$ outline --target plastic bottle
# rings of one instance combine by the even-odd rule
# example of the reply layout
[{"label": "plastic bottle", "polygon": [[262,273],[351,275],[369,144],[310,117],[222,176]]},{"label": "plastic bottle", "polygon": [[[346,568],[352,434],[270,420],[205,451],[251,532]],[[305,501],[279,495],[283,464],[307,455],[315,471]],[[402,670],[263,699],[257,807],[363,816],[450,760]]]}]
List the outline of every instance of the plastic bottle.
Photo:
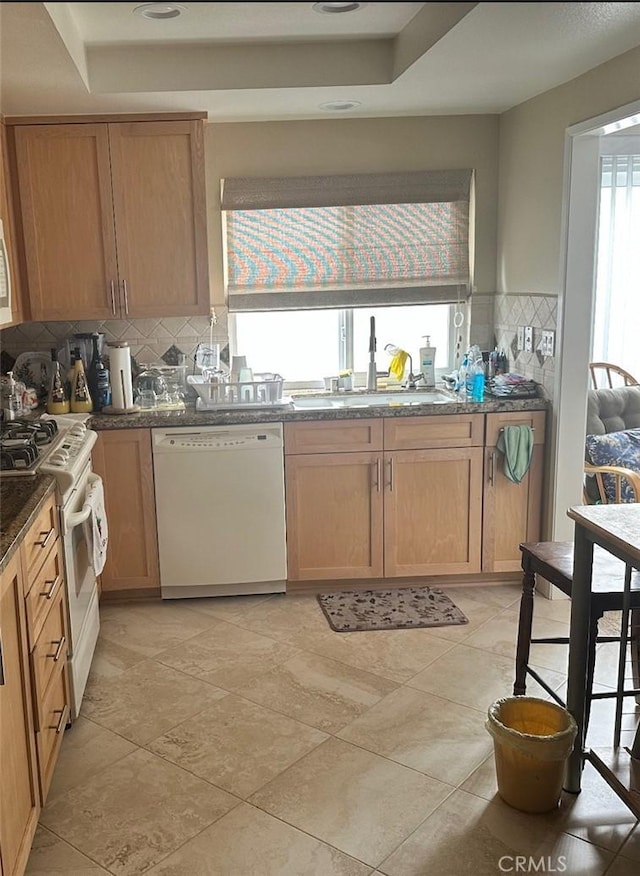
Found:
[{"label": "plastic bottle", "polygon": [[436,348],[431,346],[430,340],[430,336],[423,336],[425,342],[424,346],[420,348],[419,352],[420,356],[420,370],[424,380],[425,386],[435,387],[435,364]]},{"label": "plastic bottle", "polygon": [[472,399],[473,393],[473,381],[476,370],[476,363],[479,361],[482,368],[482,354],[478,345],[473,345],[467,354],[468,364],[466,375],[466,392],[468,397]]},{"label": "plastic bottle", "polygon": [[11,371],[7,372],[8,381],[6,391],[6,395],[3,410],[3,416],[5,421],[15,420],[22,412],[22,405],[17,390],[16,382]]},{"label": "plastic bottle", "polygon": [[75,369],[75,350],[71,350],[69,355],[70,363],[66,376],[66,382],[65,380],[66,390],[67,394],[70,399],[71,395],[71,391]]},{"label": "plastic bottle", "polygon": [[474,402],[484,402],[485,382],[485,373],[482,358],[475,360],[472,370],[472,385],[471,400]]},{"label": "plastic bottle", "polygon": [[72,413],[89,413],[93,411],[93,405],[87,382],[84,366],[78,346],[75,350],[75,358],[74,371],[70,401],[70,409]]},{"label": "plastic bottle", "polygon": [[70,412],[70,402],[68,393],[65,384],[60,363],[59,363],[56,348],[51,348],[52,372],[50,386],[46,405],[46,409],[49,414],[65,414]]},{"label": "plastic bottle", "polygon": [[110,391],[109,372],[102,359],[99,349],[99,334],[96,332],[92,334],[92,340],[93,348],[91,361],[87,371],[87,381],[93,405],[94,410],[99,411],[110,403]]},{"label": "plastic bottle", "polygon": [[468,356],[466,353],[462,361],[461,365],[458,371],[458,380],[455,389],[462,394],[466,394],[466,381],[467,373],[469,366],[468,360]]}]

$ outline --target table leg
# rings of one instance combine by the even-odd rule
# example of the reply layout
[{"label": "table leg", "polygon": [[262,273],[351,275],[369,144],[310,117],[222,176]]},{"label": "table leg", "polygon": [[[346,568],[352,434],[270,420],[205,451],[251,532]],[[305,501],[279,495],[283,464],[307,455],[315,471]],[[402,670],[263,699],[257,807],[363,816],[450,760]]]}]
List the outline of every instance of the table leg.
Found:
[{"label": "table leg", "polygon": [[581,776],[583,764],[583,754],[586,731],[585,726],[586,680],[587,674],[593,552],[593,544],[587,537],[586,531],[576,522],[574,541],[574,559],[572,583],[568,673],[567,706],[577,723],[578,731],[573,751],[569,758],[564,788],[571,793],[579,793],[581,789]]}]

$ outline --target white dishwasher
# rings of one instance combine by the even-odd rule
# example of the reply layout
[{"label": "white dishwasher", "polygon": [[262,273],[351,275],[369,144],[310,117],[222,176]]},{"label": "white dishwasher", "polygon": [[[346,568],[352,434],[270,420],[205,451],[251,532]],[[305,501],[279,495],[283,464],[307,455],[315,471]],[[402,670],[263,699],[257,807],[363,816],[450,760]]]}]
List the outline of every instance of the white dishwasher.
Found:
[{"label": "white dishwasher", "polygon": [[286,588],[286,551],[283,438],[282,423],[223,426],[213,426],[152,429],[153,460],[159,552],[161,594],[164,599],[283,592]]}]

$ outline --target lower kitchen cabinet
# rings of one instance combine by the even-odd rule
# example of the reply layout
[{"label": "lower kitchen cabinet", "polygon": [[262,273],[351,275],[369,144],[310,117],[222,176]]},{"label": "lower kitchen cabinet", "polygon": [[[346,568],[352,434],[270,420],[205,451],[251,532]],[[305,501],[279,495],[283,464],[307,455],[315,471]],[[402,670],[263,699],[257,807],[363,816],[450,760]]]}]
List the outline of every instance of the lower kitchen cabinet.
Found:
[{"label": "lower kitchen cabinet", "polygon": [[[313,580],[440,575],[480,571],[482,458],[483,415],[357,421],[357,431],[345,430],[345,423],[322,423],[314,440],[312,422],[285,424],[285,472],[287,515],[288,572],[289,580]],[[360,452],[360,443],[348,444],[349,435],[369,444],[371,452]],[[317,452],[329,446],[341,447],[341,453]],[[463,445],[446,448],[446,443]],[[316,453],[299,451],[314,448]]]},{"label": "lower kitchen cabinet", "polygon": [[[288,577],[291,581],[440,576],[520,571],[520,542],[540,539],[545,412],[524,412],[486,414],[460,414],[315,423],[311,421],[285,424],[285,471],[287,522]],[[521,484],[514,484],[503,475],[503,458],[496,447],[500,431],[508,425],[531,425],[535,442],[531,467]]]},{"label": "lower kitchen cabinet", "polygon": [[461,574],[480,571],[482,501],[482,447],[417,450],[392,452],[384,455],[385,481],[384,508],[384,568],[386,577]]},{"label": "lower kitchen cabinet", "polygon": [[29,670],[22,574],[19,554],[15,553],[0,577],[0,869],[2,876],[15,876],[24,872],[40,810],[32,703]]},{"label": "lower kitchen cabinet", "polygon": [[287,522],[288,577],[293,580],[374,578],[383,576],[383,504],[381,455],[374,452],[346,452],[292,455],[286,458],[285,477]]},{"label": "lower kitchen cabinet", "polygon": [[151,436],[150,429],[124,429],[100,432],[93,450],[92,462],[94,470],[103,479],[109,538],[106,563],[101,576],[102,596],[129,597],[159,595],[159,572]]},{"label": "lower kitchen cabinet", "polygon": [[[545,432],[545,412],[524,412],[489,413],[486,418],[484,499],[482,545],[482,569],[486,572],[511,572],[521,570],[521,555],[519,544],[523,542],[535,542],[540,540]],[[515,484],[504,475],[504,457],[497,448],[498,439],[503,429],[512,425],[525,425],[533,428],[534,444],[530,468],[520,484]]]}]

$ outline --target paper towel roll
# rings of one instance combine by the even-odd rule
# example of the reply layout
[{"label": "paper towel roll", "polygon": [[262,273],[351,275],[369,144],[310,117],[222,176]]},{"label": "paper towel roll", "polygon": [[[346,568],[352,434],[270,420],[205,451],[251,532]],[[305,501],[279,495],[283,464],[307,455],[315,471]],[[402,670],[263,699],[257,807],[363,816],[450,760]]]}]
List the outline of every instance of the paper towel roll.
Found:
[{"label": "paper towel roll", "polygon": [[110,351],[110,368],[112,399],[111,404],[114,409],[121,410],[127,410],[133,406],[133,394],[130,349],[128,343],[109,345]]}]

